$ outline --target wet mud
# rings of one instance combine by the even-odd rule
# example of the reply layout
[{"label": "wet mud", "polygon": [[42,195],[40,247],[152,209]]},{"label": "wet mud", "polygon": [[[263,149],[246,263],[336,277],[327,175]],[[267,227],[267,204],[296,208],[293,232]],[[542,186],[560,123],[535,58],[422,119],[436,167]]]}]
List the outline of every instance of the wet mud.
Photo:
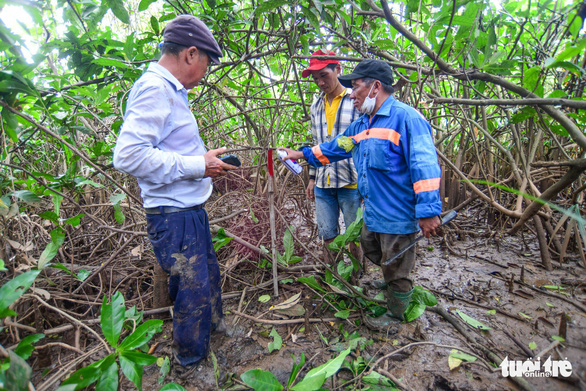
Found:
[{"label": "wet mud", "polygon": [[[492,237],[460,238],[447,242],[442,238],[421,241],[417,249],[417,262],[414,272],[415,285],[426,287],[437,297],[439,304],[487,349],[502,359],[523,360],[544,352],[543,362],[549,356],[553,360],[566,360],[571,363],[572,375],[568,377],[546,378],[524,378],[533,390],[584,390],[586,375],[586,294],[583,269],[576,258],[548,273],[541,265],[537,241],[519,237]],[[397,334],[389,335],[354,323],[361,316],[358,310],[352,311],[349,320],[325,321],[320,323],[274,326],[283,340],[282,349],[269,353],[267,346],[273,340],[268,335],[273,326],[238,317],[232,312],[241,305],[239,296],[223,299],[227,322],[237,332],[231,337],[213,334],[210,346],[217,359],[220,380],[226,380],[218,383],[211,358],[197,371],[185,378],[172,378],[173,370],[164,382],[175,381],[189,390],[246,389],[239,382],[241,373],[257,368],[272,372],[281,384],[285,385],[294,363],[304,354],[307,362],[298,377],[297,382],[311,369],[336,356],[345,340],[344,335],[355,333],[369,342],[346,358],[350,367],[360,361],[375,366],[374,370],[392,375],[407,390],[512,390],[523,389],[502,373],[478,346],[471,343],[439,314],[428,310],[418,320],[402,326]],[[311,302],[312,292],[300,284],[281,290],[281,296],[266,303],[258,302],[258,296],[272,293],[272,286],[245,297],[244,313],[257,318],[273,319],[268,310],[270,306],[279,303],[301,290],[308,299],[303,304],[313,306],[311,317],[333,318],[333,311]],[[367,389],[349,369],[344,369],[324,383],[323,389]],[[369,286],[371,281],[382,277],[380,268],[367,262],[367,269],[359,281],[368,296],[373,297],[379,292]],[[465,362],[451,370],[449,366],[449,355],[453,348],[478,356],[475,362]],[[144,390],[158,390],[159,369],[155,365],[145,370]],[[489,330],[481,331],[465,323],[456,311],[466,314],[487,326]],[[164,339],[155,354],[164,355],[170,348],[170,339]],[[555,337],[565,333],[565,342],[556,342]],[[401,351],[381,361],[376,361],[397,350]],[[165,326],[170,334],[170,320]]]}]

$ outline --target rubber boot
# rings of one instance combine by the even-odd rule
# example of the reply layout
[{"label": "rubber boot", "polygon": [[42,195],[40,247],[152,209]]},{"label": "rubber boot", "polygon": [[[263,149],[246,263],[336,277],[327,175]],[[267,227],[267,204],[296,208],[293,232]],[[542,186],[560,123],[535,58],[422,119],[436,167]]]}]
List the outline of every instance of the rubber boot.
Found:
[{"label": "rubber boot", "polygon": [[376,318],[365,316],[363,320],[368,327],[374,330],[381,330],[388,331],[389,334],[395,334],[399,331],[401,323],[405,320],[404,313],[410,302],[413,291],[413,289],[408,292],[398,292],[387,290],[385,293],[388,309],[386,313]]},{"label": "rubber boot", "polygon": [[401,321],[405,320],[404,314],[410,302],[413,292],[412,288],[409,292],[399,292],[395,291],[387,290],[386,295],[388,308],[391,313],[393,317]]}]

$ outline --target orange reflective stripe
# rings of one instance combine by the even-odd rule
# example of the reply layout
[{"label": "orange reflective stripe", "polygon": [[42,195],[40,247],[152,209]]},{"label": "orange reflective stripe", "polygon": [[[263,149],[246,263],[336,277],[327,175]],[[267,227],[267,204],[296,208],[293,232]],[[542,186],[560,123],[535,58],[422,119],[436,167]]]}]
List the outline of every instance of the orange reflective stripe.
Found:
[{"label": "orange reflective stripe", "polygon": [[373,129],[368,129],[352,137],[351,138],[358,142],[367,139],[373,138],[387,140],[391,141],[394,144],[398,146],[400,138],[400,133],[399,133],[392,129],[382,128],[371,128]]},{"label": "orange reflective stripe", "polygon": [[326,165],[330,163],[329,159],[323,154],[319,145],[317,145],[311,148],[313,153],[320,162],[322,165]]},{"label": "orange reflective stripe", "polygon": [[440,178],[433,178],[431,179],[421,180],[414,183],[413,186],[414,191],[416,194],[421,192],[438,190],[440,187]]}]

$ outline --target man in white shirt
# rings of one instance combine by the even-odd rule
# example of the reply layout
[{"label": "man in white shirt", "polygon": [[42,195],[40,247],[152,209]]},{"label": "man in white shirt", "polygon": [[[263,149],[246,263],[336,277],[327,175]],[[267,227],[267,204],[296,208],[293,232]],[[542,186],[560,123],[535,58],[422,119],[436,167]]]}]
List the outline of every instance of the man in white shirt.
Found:
[{"label": "man in white shirt", "polygon": [[235,167],[224,163],[217,157],[225,148],[207,151],[200,136],[197,123],[189,107],[187,90],[196,87],[205,75],[211,62],[220,64],[221,50],[212,34],[202,21],[192,15],[180,15],[166,25],[161,48],[162,56],[158,63],[153,63],[134,85],[129,95],[124,121],[115,149],[113,163],[116,168],[137,178],[145,208],[148,235],[158,262],[169,275],[169,293],[174,302],[173,324],[174,358],[182,367],[196,364],[207,356],[211,332],[225,328],[222,309],[220,279],[220,272],[210,235],[208,217],[203,205],[212,193],[212,179]]}]

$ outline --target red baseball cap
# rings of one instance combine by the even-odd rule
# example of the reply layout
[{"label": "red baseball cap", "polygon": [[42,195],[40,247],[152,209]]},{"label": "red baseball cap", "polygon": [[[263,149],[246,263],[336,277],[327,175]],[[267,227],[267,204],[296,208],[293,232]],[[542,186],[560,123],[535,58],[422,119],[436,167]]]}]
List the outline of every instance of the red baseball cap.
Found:
[{"label": "red baseball cap", "polygon": [[[302,71],[302,77],[306,78],[306,77],[310,76],[311,72],[315,70],[320,70],[324,68],[329,64],[337,64],[340,62],[337,60],[322,60],[315,58],[310,59],[309,67]],[[317,56],[335,56],[336,54],[332,51],[325,53],[320,50],[318,50],[311,54]]]}]

